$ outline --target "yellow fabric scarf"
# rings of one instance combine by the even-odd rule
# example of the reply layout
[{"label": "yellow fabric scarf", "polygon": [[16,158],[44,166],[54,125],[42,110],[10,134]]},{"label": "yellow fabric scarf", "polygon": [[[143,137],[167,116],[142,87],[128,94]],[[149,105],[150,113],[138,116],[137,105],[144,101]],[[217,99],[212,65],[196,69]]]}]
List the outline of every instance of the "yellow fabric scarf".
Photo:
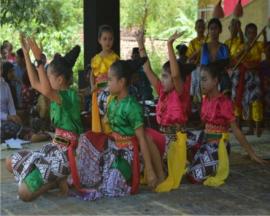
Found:
[{"label": "yellow fabric scarf", "polygon": [[218,187],[222,185],[227,178],[229,174],[229,160],[227,151],[225,143],[229,138],[229,134],[228,133],[224,133],[223,132],[222,137],[219,142],[218,149],[218,165],[217,172],[215,176],[208,177],[203,183],[203,185],[214,187]]},{"label": "yellow fabric scarf", "polygon": [[186,160],[187,157],[186,152],[186,145],[187,137],[186,133],[178,132],[177,131],[176,137],[176,141],[170,143],[168,153],[167,159],[168,163],[168,175],[167,179],[157,186],[155,190],[157,192],[167,192],[173,189],[177,189],[180,185],[181,179],[185,172]]}]

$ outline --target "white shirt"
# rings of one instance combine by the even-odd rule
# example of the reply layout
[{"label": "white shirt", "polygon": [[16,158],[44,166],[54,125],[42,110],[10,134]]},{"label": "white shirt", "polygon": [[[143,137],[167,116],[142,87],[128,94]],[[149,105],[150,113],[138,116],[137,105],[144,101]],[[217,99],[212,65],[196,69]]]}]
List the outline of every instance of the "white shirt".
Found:
[{"label": "white shirt", "polygon": [[0,119],[3,120],[7,120],[7,116],[10,115],[16,115],[16,111],[13,100],[10,88],[8,84],[3,78],[4,77],[0,77],[0,112],[1,110]]}]

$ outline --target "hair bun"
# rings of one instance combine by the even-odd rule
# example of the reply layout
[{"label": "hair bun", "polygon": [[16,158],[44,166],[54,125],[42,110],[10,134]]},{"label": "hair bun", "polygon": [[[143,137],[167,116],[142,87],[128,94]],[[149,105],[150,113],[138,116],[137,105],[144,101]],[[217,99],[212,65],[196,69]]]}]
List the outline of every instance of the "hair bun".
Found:
[{"label": "hair bun", "polygon": [[183,72],[187,74],[189,74],[194,70],[195,70],[197,66],[194,64],[188,63],[184,63],[178,62],[179,67],[182,73]]},{"label": "hair bun", "polygon": [[71,49],[64,57],[62,57],[64,60],[67,67],[72,68],[74,66],[77,59],[80,53],[80,47],[81,46],[77,45]]},{"label": "hair bun", "polygon": [[144,65],[144,64],[148,59],[148,57],[140,57],[134,60],[128,60],[126,61],[128,64],[131,70],[135,72],[139,69],[140,69],[140,67]]}]

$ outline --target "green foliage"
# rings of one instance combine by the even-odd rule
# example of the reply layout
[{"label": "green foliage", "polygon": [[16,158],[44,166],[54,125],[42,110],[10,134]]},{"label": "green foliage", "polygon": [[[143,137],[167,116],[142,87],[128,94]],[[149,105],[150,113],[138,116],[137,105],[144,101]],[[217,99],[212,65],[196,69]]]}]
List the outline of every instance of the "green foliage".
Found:
[{"label": "green foliage", "polygon": [[[139,28],[143,27],[146,31],[146,37],[151,38],[151,40],[166,40],[176,31],[185,31],[185,34],[176,42],[187,43],[195,37],[195,33],[194,29],[195,23],[197,16],[197,8],[198,0],[171,0],[167,1],[153,0],[122,0],[121,3],[121,20],[120,18],[122,28]],[[158,48],[153,47],[152,51],[149,55],[151,62],[152,66],[158,75],[161,69],[161,65],[166,59],[165,54],[159,51]]]},{"label": "green foliage", "polygon": [[51,60],[56,52],[64,54],[76,44],[80,45],[82,49],[81,53],[74,68],[74,81],[76,81],[78,70],[83,69],[83,46],[82,41],[83,17],[82,19],[83,4],[83,0],[70,0],[68,1],[58,0],[1,0],[1,40],[7,40],[11,41],[14,47],[14,51],[20,47],[19,40],[19,30],[29,36],[34,35],[37,41],[43,48],[44,53],[47,55],[48,60]]},{"label": "green foliage", "polygon": [[[50,61],[56,52],[63,54],[76,44],[82,45],[83,13],[83,0],[70,0],[66,1],[62,0],[1,0],[0,16],[1,33],[1,40],[10,40],[14,46],[14,50],[20,47],[18,37],[19,31],[23,31],[28,35],[34,35],[38,42],[42,44],[44,52]],[[187,41],[194,37],[194,23],[196,18],[197,8],[197,0],[171,0],[167,1],[153,0],[120,0],[121,6],[121,27],[128,28],[145,26],[146,32],[146,36],[155,39],[167,39],[174,31],[186,31],[185,35],[180,40]],[[159,74],[161,69],[162,64],[165,60],[165,55],[155,48],[149,54],[152,64],[153,69]],[[83,49],[74,68],[75,73],[74,78],[76,78],[78,70],[83,69]]]},{"label": "green foliage", "polygon": [[1,26],[6,25],[11,25],[15,28],[28,32],[37,33],[43,32],[51,28],[58,30],[65,28],[67,26],[74,25],[78,24],[78,22],[82,24],[82,13],[79,12],[82,10],[82,0],[62,1],[64,0],[1,0]]},{"label": "green foliage", "polygon": [[154,37],[158,39],[166,39],[173,33],[177,30],[180,31],[187,31],[183,39],[188,40],[195,36],[194,33],[194,26],[197,15],[197,0],[172,0],[168,1],[152,0],[121,0],[121,26],[125,28],[139,27],[143,26],[142,25],[146,14],[146,18],[145,27],[147,36]]}]

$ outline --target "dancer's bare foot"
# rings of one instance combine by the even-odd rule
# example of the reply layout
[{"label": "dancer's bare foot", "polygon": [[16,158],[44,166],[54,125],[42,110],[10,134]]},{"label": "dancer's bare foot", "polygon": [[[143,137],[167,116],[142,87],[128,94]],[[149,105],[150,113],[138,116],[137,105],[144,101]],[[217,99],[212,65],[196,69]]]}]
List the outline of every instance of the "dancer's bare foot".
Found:
[{"label": "dancer's bare foot", "polygon": [[68,186],[67,179],[65,178],[58,181],[58,187],[60,191],[59,191],[58,195],[61,196],[67,196],[69,188]]},{"label": "dancer's bare foot", "polygon": [[148,186],[152,189],[154,189],[157,185],[158,180],[156,176],[156,175],[153,170],[149,169],[146,171],[146,177]]}]

